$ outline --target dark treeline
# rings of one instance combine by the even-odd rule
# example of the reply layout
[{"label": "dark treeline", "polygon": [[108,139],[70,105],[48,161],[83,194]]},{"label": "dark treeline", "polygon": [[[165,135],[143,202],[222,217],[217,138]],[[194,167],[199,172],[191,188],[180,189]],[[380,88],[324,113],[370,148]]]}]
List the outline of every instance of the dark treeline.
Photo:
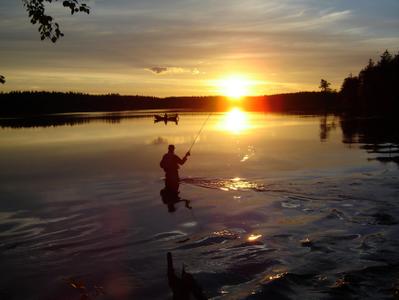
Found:
[{"label": "dark treeline", "polygon": [[[136,110],[145,109],[184,109],[206,111],[224,111],[230,108],[234,103],[221,96],[187,97],[173,97],[163,98],[140,96],[124,96],[116,94],[102,95],[93,95],[78,93],[40,92],[9,92],[11,93],[0,93],[0,115],[4,117],[7,116],[23,116],[58,113],[85,112],[95,112]],[[265,110],[279,112],[297,112],[318,113],[337,109],[337,93],[307,92],[298,92],[300,93],[283,94],[268,96],[247,97],[244,101],[240,101],[239,104],[244,109],[251,111],[260,111]]]},{"label": "dark treeline", "polygon": [[344,79],[340,93],[343,110],[347,113],[353,115],[383,115],[385,116],[394,115],[399,112],[399,54],[392,56],[387,49],[381,56],[376,64],[371,58],[366,66],[361,70],[357,76],[350,76]]},{"label": "dark treeline", "polygon": [[[377,64],[370,59],[367,66],[362,69],[357,76],[350,76],[344,79],[341,89],[339,93],[334,92],[329,89],[325,89],[321,92],[303,92],[265,96],[249,97],[238,103],[243,109],[250,111],[295,112],[315,114],[324,113],[332,113],[362,116],[369,115],[392,116],[399,112],[399,54],[394,56],[385,50]],[[4,117],[13,116],[33,116],[43,114],[80,112],[105,112],[148,109],[171,109],[175,110],[184,109],[196,111],[224,111],[229,109],[234,103],[221,96],[185,97],[171,97],[163,98],[143,96],[123,96],[118,94],[98,95],[92,95],[80,93],[42,92],[12,92],[8,93],[0,93],[0,116]]]},{"label": "dark treeline", "polygon": [[0,94],[0,109],[1,115],[32,115],[58,113],[81,112],[95,112],[131,110],[145,108],[157,108],[159,98],[152,97],[132,96],[121,96],[116,94],[102,95],[92,95],[80,93],[44,92],[12,92]]},{"label": "dark treeline", "polygon": [[251,102],[250,100],[247,106],[251,110],[256,111],[258,110],[276,112],[296,112],[313,114],[332,113],[337,113],[340,109],[339,98],[337,93],[333,92],[299,92],[295,93],[279,94],[261,97],[253,97]]},{"label": "dark treeline", "polygon": [[98,95],[92,95],[80,93],[44,92],[11,92],[0,94],[0,115],[5,116],[13,116],[47,114],[58,113],[87,112],[105,112],[134,110],[147,109],[162,109],[185,108],[191,108],[196,109],[204,106],[203,100],[207,97],[162,98],[143,96],[122,96],[118,94]]}]

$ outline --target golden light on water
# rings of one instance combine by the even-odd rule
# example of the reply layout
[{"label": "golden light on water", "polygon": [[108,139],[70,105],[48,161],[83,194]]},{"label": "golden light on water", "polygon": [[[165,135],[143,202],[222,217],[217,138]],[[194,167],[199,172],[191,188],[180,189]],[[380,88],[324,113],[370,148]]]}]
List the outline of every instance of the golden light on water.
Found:
[{"label": "golden light on water", "polygon": [[233,108],[233,109],[226,113],[223,117],[220,124],[219,123],[219,128],[220,130],[229,132],[235,134],[239,134],[250,128],[250,124],[248,114],[238,108]]},{"label": "golden light on water", "polygon": [[270,281],[282,278],[289,273],[285,272],[282,272],[282,273],[275,274],[266,276],[264,280],[265,281]]},{"label": "golden light on water", "polygon": [[255,241],[262,237],[262,235],[260,234],[256,235],[252,234],[246,239],[250,242]]}]

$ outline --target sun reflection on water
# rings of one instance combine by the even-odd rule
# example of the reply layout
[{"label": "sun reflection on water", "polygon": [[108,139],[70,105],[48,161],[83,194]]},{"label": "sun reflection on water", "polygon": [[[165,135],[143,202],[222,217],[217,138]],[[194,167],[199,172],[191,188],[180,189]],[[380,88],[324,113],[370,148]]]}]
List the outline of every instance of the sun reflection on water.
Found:
[{"label": "sun reflection on water", "polygon": [[250,124],[248,114],[245,112],[236,107],[231,110],[224,115],[219,126],[218,126],[220,130],[232,133],[233,134],[240,134],[244,132],[250,128]]},{"label": "sun reflection on water", "polygon": [[260,234],[254,235],[256,234],[251,234],[247,239],[249,240],[247,241],[253,242],[251,241],[255,241],[262,237],[262,235]]},{"label": "sun reflection on water", "polygon": [[263,191],[265,186],[255,183],[256,182],[251,182],[241,178],[237,177],[236,177],[230,180],[221,180],[219,181],[220,187],[221,190],[226,191],[251,190]]}]

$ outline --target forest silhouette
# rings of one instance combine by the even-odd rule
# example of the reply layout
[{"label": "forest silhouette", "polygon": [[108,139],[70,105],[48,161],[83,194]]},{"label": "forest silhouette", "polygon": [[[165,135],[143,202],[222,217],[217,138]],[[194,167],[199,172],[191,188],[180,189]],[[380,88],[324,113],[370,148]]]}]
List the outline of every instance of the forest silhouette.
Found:
[{"label": "forest silhouette", "polygon": [[376,64],[371,58],[366,66],[361,70],[357,76],[350,75],[344,79],[340,92],[340,97],[343,111],[349,114],[360,115],[388,115],[393,116],[397,114],[399,109],[399,54],[393,56],[387,49],[381,56]]},{"label": "forest silhouette", "polygon": [[[145,96],[127,96],[115,94],[101,95],[93,95],[80,93],[42,92],[9,92],[11,93],[0,93],[1,109],[0,116],[27,116],[58,113],[119,111],[149,109],[178,109],[200,111],[226,111],[232,106],[231,102],[224,96],[175,97],[162,98]],[[339,109],[337,93],[307,92],[297,92],[299,93],[273,95],[269,96],[255,96],[247,97],[238,104],[247,111],[258,111],[291,112],[297,111],[313,113],[319,113],[327,110],[332,112]]]},{"label": "forest silhouette", "polygon": [[[344,79],[340,91],[336,92],[328,87],[328,82],[322,79],[321,92],[302,92],[260,96],[245,97],[239,104],[244,110],[253,111],[283,112],[290,113],[294,112],[314,114],[320,114],[329,113],[362,116],[369,115],[394,116],[399,110],[399,54],[394,56],[386,50],[376,63],[370,59],[367,65],[361,70],[357,76],[350,75]],[[98,112],[149,109],[167,109],[203,111],[226,111],[232,106],[231,102],[225,96],[205,96],[171,97],[162,98],[147,96],[128,96],[116,94],[96,95],[68,92],[18,92],[0,93],[0,116],[4,117],[17,116],[27,116],[59,113],[82,112]]]}]

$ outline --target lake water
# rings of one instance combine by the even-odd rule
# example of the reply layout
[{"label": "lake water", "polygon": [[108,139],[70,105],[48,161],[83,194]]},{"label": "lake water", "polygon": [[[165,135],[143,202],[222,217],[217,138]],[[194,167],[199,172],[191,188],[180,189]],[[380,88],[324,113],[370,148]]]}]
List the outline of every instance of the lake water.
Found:
[{"label": "lake water", "polygon": [[191,273],[210,299],[389,299],[399,293],[399,203],[398,166],[390,158],[398,146],[387,141],[379,146],[390,151],[369,151],[373,147],[363,143],[364,131],[343,134],[344,123],[337,117],[248,113],[236,109],[229,112],[212,114],[192,150],[188,161],[180,170],[180,198],[190,201],[187,208],[184,201],[168,206],[161,199],[160,192],[164,187],[163,172],[158,163],[170,144],[175,144],[177,154],[183,157],[209,114],[181,112],[179,124],[153,123],[153,112],[144,111],[115,114],[78,114],[46,117],[39,121],[3,120],[0,136],[0,299],[88,299],[149,299],[171,299],[167,278],[166,252],[172,252],[177,275],[184,263],[186,271]]}]

